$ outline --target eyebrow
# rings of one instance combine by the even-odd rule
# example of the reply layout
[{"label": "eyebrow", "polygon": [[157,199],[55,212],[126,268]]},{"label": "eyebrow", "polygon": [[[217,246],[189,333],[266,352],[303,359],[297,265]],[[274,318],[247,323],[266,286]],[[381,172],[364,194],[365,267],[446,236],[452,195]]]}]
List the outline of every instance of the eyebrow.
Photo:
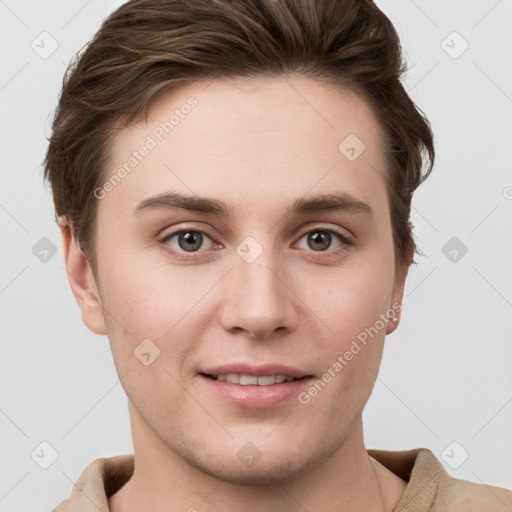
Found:
[{"label": "eyebrow", "polygon": [[[187,195],[176,192],[167,192],[146,198],[134,209],[133,214],[138,216],[147,211],[182,209],[193,212],[209,214],[223,218],[229,218],[234,212],[233,208],[220,200],[204,197]],[[372,208],[366,203],[347,192],[332,194],[326,194],[300,198],[296,199],[289,209],[289,214],[300,215],[314,212],[327,211],[346,211],[352,213],[362,213],[372,217]]]}]

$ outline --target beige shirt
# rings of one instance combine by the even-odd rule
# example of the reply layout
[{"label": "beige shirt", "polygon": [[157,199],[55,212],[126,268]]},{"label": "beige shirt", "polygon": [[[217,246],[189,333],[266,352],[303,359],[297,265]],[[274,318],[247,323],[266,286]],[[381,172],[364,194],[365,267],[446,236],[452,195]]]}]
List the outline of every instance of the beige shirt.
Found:
[{"label": "beige shirt", "polygon": [[[512,491],[505,489],[480,483],[475,483],[451,477],[429,449],[421,448],[412,450],[400,451],[368,450],[368,454],[409,484],[394,510],[396,512],[512,512]],[[109,512],[108,498],[123,486],[132,476],[134,465],[134,455],[123,455],[107,458],[101,458],[94,461],[84,470],[72,490],[71,495],[51,512]]]}]

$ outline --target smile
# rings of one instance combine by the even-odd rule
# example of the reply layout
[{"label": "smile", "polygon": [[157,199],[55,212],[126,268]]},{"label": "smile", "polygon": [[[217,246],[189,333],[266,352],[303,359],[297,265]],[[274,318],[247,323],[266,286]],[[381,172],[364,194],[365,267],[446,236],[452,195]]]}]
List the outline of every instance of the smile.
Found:
[{"label": "smile", "polygon": [[244,385],[244,386],[251,385],[266,386],[283,383],[284,381],[289,382],[300,379],[292,376],[280,375],[268,375],[260,376],[230,373],[228,374],[211,375],[205,374],[205,376],[215,380],[237,384]]}]

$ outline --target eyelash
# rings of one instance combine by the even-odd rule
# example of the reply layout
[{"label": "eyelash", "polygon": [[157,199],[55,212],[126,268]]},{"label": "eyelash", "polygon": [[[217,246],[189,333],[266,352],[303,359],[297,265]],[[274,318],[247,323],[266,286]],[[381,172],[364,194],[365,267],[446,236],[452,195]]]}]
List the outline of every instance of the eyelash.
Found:
[{"label": "eyelash", "polygon": [[[167,234],[162,238],[159,241],[164,250],[179,258],[189,260],[194,258],[200,251],[192,252],[188,253],[184,252],[179,252],[174,249],[172,249],[168,243],[170,239],[179,234],[188,232],[199,233],[205,235],[213,241],[213,238],[205,232],[197,229],[189,228],[183,228],[168,234]],[[339,237],[342,243],[339,247],[331,250],[319,251],[310,251],[314,253],[317,253],[321,256],[326,253],[330,256],[335,252],[342,249],[345,246],[350,246],[354,244],[349,238],[337,230],[330,228],[315,227],[303,233],[298,239],[299,240],[312,233],[321,232],[333,233]],[[187,254],[191,256],[185,256],[184,254]]]}]

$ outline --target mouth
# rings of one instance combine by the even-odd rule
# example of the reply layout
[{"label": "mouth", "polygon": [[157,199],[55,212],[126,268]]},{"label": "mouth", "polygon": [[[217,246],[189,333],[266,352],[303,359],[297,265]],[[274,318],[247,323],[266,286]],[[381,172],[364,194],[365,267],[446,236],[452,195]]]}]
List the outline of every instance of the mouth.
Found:
[{"label": "mouth", "polygon": [[219,397],[224,401],[240,409],[268,409],[289,403],[293,404],[292,399],[297,397],[314,380],[312,375],[297,376],[281,374],[254,375],[230,373],[215,374],[202,372],[198,374],[205,387],[205,392],[213,397]]},{"label": "mouth", "polygon": [[269,386],[281,384],[287,382],[299,381],[312,378],[312,375],[306,375],[301,377],[297,377],[288,375],[263,375],[259,376],[255,375],[237,374],[233,373],[213,375],[214,374],[201,373],[201,375],[212,380],[237,384],[244,386]]},{"label": "mouth", "polygon": [[258,365],[248,362],[235,361],[207,368],[201,368],[198,372],[204,391],[215,400],[221,398],[224,402],[240,409],[267,409],[286,404],[294,404],[290,401],[309,386],[314,379],[314,375],[308,374],[298,366],[296,367],[276,362]]}]

